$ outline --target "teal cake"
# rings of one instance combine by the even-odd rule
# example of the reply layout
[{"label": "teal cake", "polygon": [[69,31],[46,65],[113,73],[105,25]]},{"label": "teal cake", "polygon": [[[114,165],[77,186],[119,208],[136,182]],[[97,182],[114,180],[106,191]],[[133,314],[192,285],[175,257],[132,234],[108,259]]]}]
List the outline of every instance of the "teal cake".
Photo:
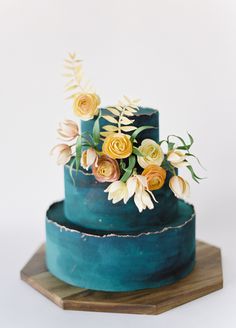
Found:
[{"label": "teal cake", "polygon": [[[50,271],[60,279],[72,285],[96,290],[115,291],[125,291],[158,287],[174,282],[188,274],[193,269],[195,260],[195,216],[193,206],[175,197],[174,193],[169,188],[169,178],[168,174],[164,186],[159,190],[153,191],[158,203],[153,210],[139,212],[134,203],[129,200],[126,205],[122,203],[113,204],[107,200],[107,196],[104,190],[108,183],[98,183],[91,172],[81,169],[77,174],[75,168],[72,169],[73,181],[70,172],[70,163],[64,166],[65,200],[54,204],[48,209],[46,222],[47,240],[46,246],[47,264]],[[151,132],[144,131],[145,135],[140,134],[140,138],[151,138],[159,143],[159,112],[153,109],[139,108],[139,125],[155,125],[156,129]],[[91,119],[88,124],[82,124],[80,128],[92,129]]]},{"label": "teal cake", "polygon": [[159,112],[155,109],[140,106],[126,97],[116,105],[104,108],[100,107],[100,98],[93,92],[84,92],[80,85],[80,63],[72,53],[66,64],[71,63],[70,69],[74,71],[73,90],[78,88],[77,92],[72,95],[74,114],[80,118],[80,126],[72,120],[66,120],[59,125],[58,133],[64,143],[54,147],[52,151],[57,157],[57,163],[63,165],[65,198],[51,205],[46,213],[46,265],[51,274],[68,284],[82,288],[102,291],[119,292],[155,288],[174,283],[187,275],[193,270],[195,263],[195,213],[193,205],[186,201],[189,191],[189,183],[178,174],[181,169],[188,169],[193,179],[198,182],[199,177],[195,173],[188,159],[194,156],[190,151],[194,139],[189,135],[189,143],[180,137],[171,135],[160,141],[159,134]]}]

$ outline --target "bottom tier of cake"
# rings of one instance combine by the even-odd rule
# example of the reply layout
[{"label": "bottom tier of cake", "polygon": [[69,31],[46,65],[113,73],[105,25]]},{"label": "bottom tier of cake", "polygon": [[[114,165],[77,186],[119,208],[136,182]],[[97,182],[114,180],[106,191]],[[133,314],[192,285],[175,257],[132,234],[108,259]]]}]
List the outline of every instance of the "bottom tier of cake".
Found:
[{"label": "bottom tier of cake", "polygon": [[195,260],[195,215],[193,206],[180,200],[178,202],[178,213],[168,226],[162,227],[158,230],[136,234],[119,235],[113,234],[102,234],[101,231],[92,234],[83,229],[71,225],[64,216],[63,206],[63,202],[54,203],[47,212],[46,225],[46,263],[49,271],[58,278],[69,284],[83,288],[104,291],[127,291],[159,287],[173,283],[182,278],[191,272],[194,266]]}]

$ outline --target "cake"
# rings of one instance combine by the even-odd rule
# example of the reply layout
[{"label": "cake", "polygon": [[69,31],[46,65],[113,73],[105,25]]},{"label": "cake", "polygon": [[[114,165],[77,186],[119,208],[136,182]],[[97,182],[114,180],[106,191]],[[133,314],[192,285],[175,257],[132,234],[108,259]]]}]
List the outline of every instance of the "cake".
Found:
[{"label": "cake", "polygon": [[71,285],[94,290],[118,292],[160,287],[165,285],[174,283],[187,275],[193,270],[195,262],[195,213],[193,205],[186,201],[189,191],[189,184],[178,172],[183,169],[188,169],[193,179],[198,182],[199,178],[195,173],[189,159],[195,157],[190,151],[194,139],[189,134],[189,143],[180,137],[171,135],[161,142],[159,138],[159,113],[156,109],[140,106],[138,102],[125,97],[114,106],[100,107],[100,97],[90,89],[86,90],[82,85],[81,63],[74,54],[70,54],[66,62],[67,68],[74,73],[69,73],[70,81],[66,89],[74,91],[70,97],[73,101],[74,114],[80,118],[80,126],[72,120],[66,120],[59,125],[58,134],[66,143],[55,146],[51,152],[57,156],[57,163],[64,165],[64,179],[65,195],[64,200],[52,204],[47,211],[46,220],[46,264],[49,271],[59,279]]}]

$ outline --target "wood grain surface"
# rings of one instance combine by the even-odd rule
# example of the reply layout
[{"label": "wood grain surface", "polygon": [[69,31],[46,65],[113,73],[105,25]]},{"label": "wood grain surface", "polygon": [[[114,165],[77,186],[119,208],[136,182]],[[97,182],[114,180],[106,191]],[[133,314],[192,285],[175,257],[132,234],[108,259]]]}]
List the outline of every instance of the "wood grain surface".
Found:
[{"label": "wood grain surface", "polygon": [[45,265],[45,250],[44,245],[41,246],[21,271],[21,278],[32,287],[52,301],[63,309],[70,310],[75,310],[94,311],[124,313],[141,314],[159,314],[166,311],[215,291],[223,287],[223,280],[221,260],[221,252],[219,248],[197,240],[196,265],[194,271],[186,277],[174,284],[165,287],[128,292],[107,292],[95,291],[71,286],[59,280],[49,273]]}]

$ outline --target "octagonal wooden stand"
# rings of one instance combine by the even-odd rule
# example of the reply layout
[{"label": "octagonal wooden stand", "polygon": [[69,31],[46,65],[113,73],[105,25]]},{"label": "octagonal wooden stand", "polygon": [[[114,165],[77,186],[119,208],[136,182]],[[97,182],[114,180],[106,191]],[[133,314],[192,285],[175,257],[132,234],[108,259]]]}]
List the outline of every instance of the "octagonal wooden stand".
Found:
[{"label": "octagonal wooden stand", "polygon": [[195,269],[191,274],[174,284],[160,288],[152,289],[148,289],[130,292],[103,292],[90,290],[71,286],[59,280],[50,274],[47,270],[44,259],[45,256],[44,245],[41,246],[21,271],[21,278],[32,287],[62,308],[68,310],[78,310],[125,313],[140,314],[159,314],[178,306],[208,294],[223,287],[223,281],[220,249],[204,242],[197,241],[197,256]]}]

